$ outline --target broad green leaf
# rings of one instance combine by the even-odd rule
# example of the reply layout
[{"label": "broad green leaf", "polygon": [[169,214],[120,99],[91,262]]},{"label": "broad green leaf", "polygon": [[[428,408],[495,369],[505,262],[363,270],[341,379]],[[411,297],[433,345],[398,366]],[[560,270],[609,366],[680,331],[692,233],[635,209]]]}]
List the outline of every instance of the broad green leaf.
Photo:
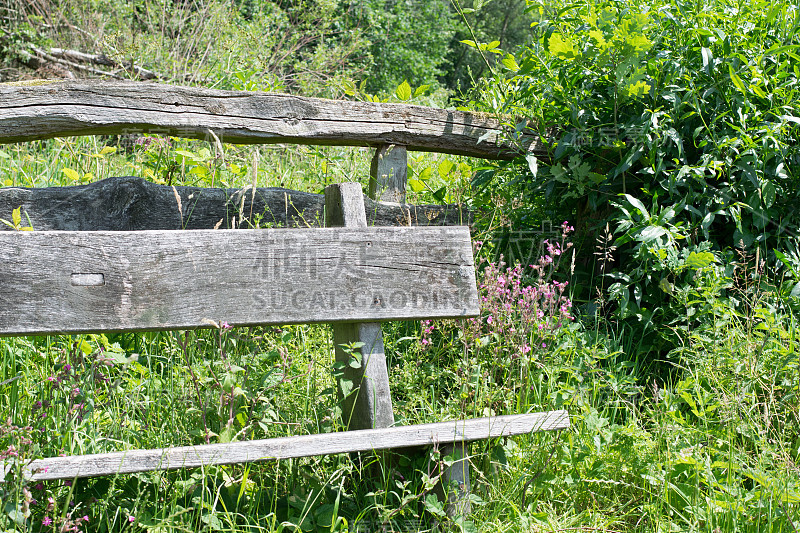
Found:
[{"label": "broad green leaf", "polygon": [[442,160],[438,167],[438,172],[441,177],[445,177],[453,170],[454,164],[450,160],[446,159]]},{"label": "broad green leaf", "polygon": [[638,209],[645,218],[649,219],[650,217],[649,212],[644,205],[640,200],[628,194],[623,195],[626,199],[634,208]]},{"label": "broad green leaf", "polygon": [[80,179],[80,176],[78,172],[72,169],[68,168],[62,168],[62,173],[68,178],[73,181],[76,181]]},{"label": "broad green leaf", "polygon": [[716,258],[712,252],[691,252],[685,261],[684,266],[696,270],[708,267],[711,264],[716,262]]},{"label": "broad green leaf", "polygon": [[561,59],[572,59],[577,58],[578,54],[574,47],[573,42],[568,38],[564,38],[560,33],[553,33],[548,41],[549,49],[550,53]]},{"label": "broad green leaf", "polygon": [[414,92],[414,96],[415,98],[423,94],[430,89],[430,85],[425,84],[427,85],[420,85]]},{"label": "broad green leaf", "polygon": [[174,153],[192,161],[196,161],[200,158],[199,157],[198,155],[188,151],[184,150],[175,150],[175,152]]},{"label": "broad green leaf", "polygon": [[507,54],[501,62],[504,67],[514,72],[519,72],[520,68],[515,58],[512,54]]},{"label": "broad green leaf", "polygon": [[395,93],[397,97],[401,100],[406,101],[410,99],[412,95],[412,91],[411,87],[407,81],[402,82],[397,88]]},{"label": "broad green leaf", "polygon": [[763,185],[762,190],[762,200],[766,208],[770,208],[774,204],[776,197],[776,189],[773,183],[768,181]]},{"label": "broad green leaf", "polygon": [[666,278],[662,278],[660,282],[659,283],[659,288],[663,291],[668,294],[672,294],[673,290],[673,284]]},{"label": "broad green leaf", "polygon": [[19,227],[21,223],[21,206],[12,211],[12,220],[13,224],[15,227]]},{"label": "broad green leaf", "polygon": [[475,41],[471,40],[462,40],[460,42],[474,48],[478,48],[478,46]]},{"label": "broad green leaf", "polygon": [[85,339],[81,339],[78,344],[77,346],[83,353],[88,355],[92,353],[93,352],[93,348]]},{"label": "broad green leaf", "polygon": [[660,226],[649,226],[642,230],[637,239],[644,243],[648,243],[666,234],[667,230]]},{"label": "broad green leaf", "polygon": [[627,92],[628,96],[635,97],[641,97],[649,93],[651,86],[644,81],[645,80],[641,80],[631,84],[627,88]]},{"label": "broad green leaf", "polygon": [[7,152],[0,150],[0,158],[8,159],[11,158],[10,154],[7,153]]},{"label": "broad green leaf", "polygon": [[115,153],[118,149],[115,147],[109,146],[105,146],[99,153],[99,155],[103,156],[109,154]]},{"label": "broad green leaf", "polygon": [[425,190],[425,184],[421,181],[417,179],[409,179],[408,183],[411,188],[413,192],[417,193],[421,192]]}]

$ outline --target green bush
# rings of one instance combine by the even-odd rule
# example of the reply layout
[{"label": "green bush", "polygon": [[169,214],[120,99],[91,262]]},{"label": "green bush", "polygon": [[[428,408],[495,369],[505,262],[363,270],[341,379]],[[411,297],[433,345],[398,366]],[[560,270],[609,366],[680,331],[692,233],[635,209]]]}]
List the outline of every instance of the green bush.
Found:
[{"label": "green bush", "polygon": [[[796,5],[788,1],[737,3],[720,0],[701,2],[631,0],[586,4],[528,2],[535,19],[532,44],[503,58],[501,71],[482,85],[470,105],[518,117],[516,130],[529,126],[544,136],[556,135],[546,160],[532,158],[479,171],[474,182],[489,197],[523,198],[528,208],[509,215],[519,227],[546,218],[576,220],[579,270],[583,272],[587,292],[578,295],[584,300],[596,296],[596,288],[609,289],[620,316],[646,325],[669,324],[680,312],[673,291],[697,284],[698,272],[729,259],[734,247],[773,262],[772,252],[797,234],[800,149],[800,109],[797,102],[800,55],[800,14]],[[618,239],[603,243],[605,263],[598,261],[594,241],[608,223]],[[652,349],[663,350],[675,346],[652,326]],[[617,261],[609,273],[609,260]]]}]

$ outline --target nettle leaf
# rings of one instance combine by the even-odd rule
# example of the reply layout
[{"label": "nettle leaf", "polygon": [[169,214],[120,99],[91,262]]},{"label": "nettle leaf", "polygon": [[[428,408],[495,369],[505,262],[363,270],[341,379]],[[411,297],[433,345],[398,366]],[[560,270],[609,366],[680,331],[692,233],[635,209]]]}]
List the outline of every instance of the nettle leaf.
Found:
[{"label": "nettle leaf", "polygon": [[438,166],[438,172],[440,176],[444,178],[452,171],[454,165],[449,159],[443,159]]},{"label": "nettle leaf", "polygon": [[401,100],[406,101],[410,99],[412,95],[412,91],[411,87],[407,81],[402,82],[397,88],[395,93],[397,97]]},{"label": "nettle leaf", "polygon": [[408,182],[413,192],[417,193],[421,192],[425,190],[425,185],[422,181],[415,179],[409,179]]},{"label": "nettle leaf", "polygon": [[550,53],[561,59],[575,59],[579,55],[572,42],[569,38],[565,38],[561,35],[554,32],[548,41],[548,45]]},{"label": "nettle leaf", "polygon": [[414,96],[415,98],[423,94],[430,89],[430,85],[424,84],[426,85],[420,85],[414,92]]}]

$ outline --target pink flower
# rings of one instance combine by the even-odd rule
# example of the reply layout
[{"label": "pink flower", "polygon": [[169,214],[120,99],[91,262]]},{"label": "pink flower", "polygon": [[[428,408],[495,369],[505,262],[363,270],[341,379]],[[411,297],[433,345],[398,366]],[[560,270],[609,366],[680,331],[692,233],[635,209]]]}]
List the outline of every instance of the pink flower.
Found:
[{"label": "pink flower", "polygon": [[232,325],[231,327],[228,322],[223,321],[221,324],[221,328],[224,329],[232,329]]},{"label": "pink flower", "polygon": [[128,519],[129,523],[134,523],[135,521],[135,517],[130,515]]},{"label": "pink flower", "polygon": [[88,515],[84,515],[84,517],[82,518],[85,522],[89,522],[89,518]]},{"label": "pink flower", "polygon": [[45,516],[42,521],[42,525],[47,526],[52,524],[52,520],[49,516]]}]

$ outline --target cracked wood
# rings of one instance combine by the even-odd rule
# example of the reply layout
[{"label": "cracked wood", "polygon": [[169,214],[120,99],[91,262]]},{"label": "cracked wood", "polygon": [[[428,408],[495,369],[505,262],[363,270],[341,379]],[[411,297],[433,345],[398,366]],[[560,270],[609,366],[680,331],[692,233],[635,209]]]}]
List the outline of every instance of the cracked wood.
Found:
[{"label": "cracked wood", "polygon": [[453,421],[391,428],[371,429],[240,442],[144,450],[135,450],[71,457],[58,457],[32,461],[25,469],[25,477],[32,481],[67,479],[206,466],[303,457],[321,455],[440,444],[454,442],[467,442],[484,439],[527,434],[534,432],[567,429],[570,425],[568,413],[564,410],[547,412]]},{"label": "cracked wood", "polygon": [[78,135],[139,133],[143,132],[211,140],[210,129],[224,142],[239,144],[268,143],[286,143],[359,146],[402,145],[413,151],[430,151],[496,159],[510,159],[527,151],[545,156],[546,144],[536,135],[525,135],[512,142],[513,127],[509,130],[496,118],[487,114],[439,109],[413,105],[329,100],[274,93],[226,91],[129,81],[46,81],[30,85],[0,85],[0,144]]},{"label": "cracked wood", "polygon": [[467,227],[419,228],[349,228],[111,232],[0,232],[0,335],[175,329],[208,327],[207,320],[224,321],[234,326],[327,322],[370,322],[400,319],[461,317],[478,315],[478,300],[469,231]]}]

